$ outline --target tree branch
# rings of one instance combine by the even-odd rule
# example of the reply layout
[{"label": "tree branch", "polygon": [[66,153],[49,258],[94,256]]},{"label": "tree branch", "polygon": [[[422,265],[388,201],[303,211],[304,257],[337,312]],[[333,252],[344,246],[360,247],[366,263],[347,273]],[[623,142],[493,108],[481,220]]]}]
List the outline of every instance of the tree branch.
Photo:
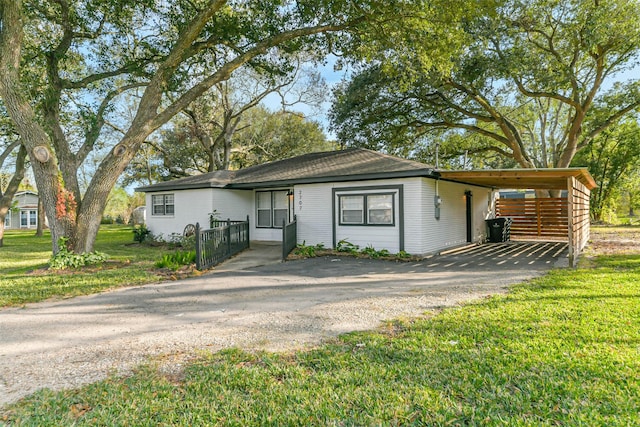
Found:
[{"label": "tree branch", "polygon": [[0,155],[0,169],[1,169],[8,156],[13,152],[13,150],[21,144],[21,140],[17,138],[17,140],[12,142],[9,146],[8,145]]},{"label": "tree branch", "polygon": [[257,56],[264,53],[270,48],[278,45],[287,41],[302,37],[326,32],[339,31],[347,27],[349,24],[341,25],[321,25],[309,27],[305,27],[287,31],[277,34],[258,43],[252,48],[233,59],[229,61],[214,73],[188,90],[179,98],[162,112],[158,114],[152,122],[152,127],[157,128],[190,104],[195,99],[218,82],[227,80],[234,71]]},{"label": "tree branch", "polygon": [[112,100],[119,95],[129,90],[136,88],[145,86],[147,83],[132,83],[134,84],[125,85],[110,92],[104,97],[96,113],[95,120],[85,136],[85,141],[79,149],[76,155],[76,160],[77,164],[82,164],[90,152],[92,151],[99,136],[105,121],[104,115]]}]

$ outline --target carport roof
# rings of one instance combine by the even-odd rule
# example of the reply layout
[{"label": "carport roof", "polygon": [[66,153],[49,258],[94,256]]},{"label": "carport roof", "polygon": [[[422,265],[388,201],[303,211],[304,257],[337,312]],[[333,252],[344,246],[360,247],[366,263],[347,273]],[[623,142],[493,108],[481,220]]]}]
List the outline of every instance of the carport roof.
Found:
[{"label": "carport roof", "polygon": [[586,168],[556,168],[550,169],[546,168],[544,169],[508,169],[486,170],[467,170],[457,171],[439,170],[442,179],[446,180],[487,187],[508,189],[568,189],[568,178],[573,177],[583,184],[590,190],[594,189],[598,186]]}]

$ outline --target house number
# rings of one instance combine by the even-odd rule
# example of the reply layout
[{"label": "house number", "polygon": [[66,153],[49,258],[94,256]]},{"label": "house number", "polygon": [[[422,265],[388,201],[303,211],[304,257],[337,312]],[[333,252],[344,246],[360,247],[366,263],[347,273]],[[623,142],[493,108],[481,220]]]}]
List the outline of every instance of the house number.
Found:
[{"label": "house number", "polygon": [[303,210],[302,209],[302,192],[303,191],[299,190],[298,199],[299,211]]}]

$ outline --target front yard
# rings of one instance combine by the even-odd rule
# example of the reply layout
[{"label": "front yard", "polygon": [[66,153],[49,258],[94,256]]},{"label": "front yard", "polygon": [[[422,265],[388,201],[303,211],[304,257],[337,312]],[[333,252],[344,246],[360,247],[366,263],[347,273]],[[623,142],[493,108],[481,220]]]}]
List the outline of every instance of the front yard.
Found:
[{"label": "front yard", "polygon": [[537,280],[514,287],[510,293],[419,318],[391,321],[378,331],[348,334],[316,349],[288,354],[250,353],[233,350],[203,356],[182,371],[167,373],[150,364],[128,378],[113,378],[76,390],[55,393],[44,390],[6,409],[0,420],[17,425],[185,425],[604,425],[640,425],[640,253],[634,247],[623,254],[608,253],[582,262],[582,268],[556,270]]},{"label": "front yard", "polygon": [[34,230],[7,230],[5,236],[5,244],[0,250],[0,272],[2,276],[0,283],[0,307],[11,306],[40,301],[54,297],[64,298],[95,293],[111,288],[157,282],[162,279],[153,264],[168,252],[167,247],[134,244],[131,227],[119,226],[102,226],[94,249],[108,254],[110,259],[101,266],[82,269],[78,271],[66,271],[56,272],[46,270],[48,261],[51,255],[51,239],[48,232],[42,237],[34,237]]}]

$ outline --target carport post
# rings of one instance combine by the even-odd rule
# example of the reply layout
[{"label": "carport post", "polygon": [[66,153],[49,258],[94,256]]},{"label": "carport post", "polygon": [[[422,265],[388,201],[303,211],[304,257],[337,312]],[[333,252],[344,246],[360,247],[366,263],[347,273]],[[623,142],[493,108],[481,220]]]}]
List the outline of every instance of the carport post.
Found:
[{"label": "carport post", "polygon": [[567,218],[568,224],[568,257],[569,265],[571,268],[575,267],[576,256],[575,252],[574,231],[574,208],[573,204],[574,200],[574,182],[575,178],[569,177],[567,180],[567,205],[568,213]]}]

